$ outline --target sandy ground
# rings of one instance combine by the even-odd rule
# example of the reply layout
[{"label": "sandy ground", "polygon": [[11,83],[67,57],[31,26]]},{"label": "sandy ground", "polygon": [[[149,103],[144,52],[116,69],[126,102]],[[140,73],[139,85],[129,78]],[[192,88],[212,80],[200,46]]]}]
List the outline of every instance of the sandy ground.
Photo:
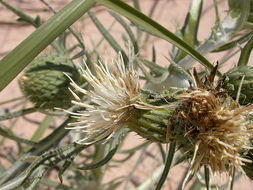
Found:
[{"label": "sandy ground", "polygon": [[[6,55],[17,45],[36,29],[31,26],[16,22],[17,17],[1,5],[0,6],[0,58]],[[152,18],[173,32],[182,26],[188,9],[189,0],[159,0]],[[158,150],[155,144],[150,146],[149,155],[145,155],[143,162],[133,175],[133,178],[129,185],[128,189],[135,189],[133,184],[139,184],[151,176],[152,172],[156,170],[162,159],[158,158],[155,161],[149,157],[154,157],[158,154]],[[8,2],[17,8],[21,9],[33,17],[39,14],[42,21],[46,21],[53,14],[43,5],[39,1],[19,0],[9,0]],[[74,29],[82,34],[86,46],[92,50],[92,39],[95,43],[100,40],[101,36],[88,17],[84,15],[79,22],[73,25]],[[158,62],[162,65],[169,65],[165,58],[172,47],[168,42],[152,37],[148,46],[147,44],[140,52],[141,57],[150,58],[152,44],[156,49]],[[214,9],[212,6],[212,1],[205,1],[200,26],[200,30],[197,37],[201,41],[207,38],[215,21]],[[116,169],[111,169],[106,173],[104,182],[109,181],[115,177],[123,175],[128,176],[140,154],[139,151],[136,155]],[[187,164],[183,164],[172,169],[167,179],[165,189],[176,190],[181,182],[187,168]],[[18,97],[22,95],[17,84],[17,76],[0,94],[0,101],[3,101]],[[14,129],[16,134],[24,138],[30,138],[36,129],[33,125],[28,124],[28,122],[21,118],[18,122]],[[95,12],[106,28],[109,28],[112,22],[112,17],[101,7],[96,7]],[[130,148],[145,141],[135,134],[131,134],[124,143],[125,149]],[[242,189],[249,190],[253,189],[252,184],[246,177],[242,177],[235,185],[234,189],[238,190]],[[112,34],[119,43],[123,46],[122,33],[123,29],[116,23],[111,30]],[[1,153],[9,151],[15,151],[17,149],[11,140],[5,140],[5,147],[0,148]],[[148,13],[155,0],[146,0],[141,5],[141,9],[144,13]],[[102,57],[110,51],[110,45],[104,41],[98,50]],[[207,58],[212,62],[223,59],[225,55],[221,53],[207,55]],[[49,1],[49,3],[58,11],[68,0],[53,1]],[[225,0],[219,0],[219,6],[222,13],[221,17],[224,17],[227,8],[227,4]],[[45,117],[43,114],[37,113],[28,116],[28,118],[36,118],[37,122]],[[224,70],[230,68],[237,60],[239,56],[235,56],[228,66]],[[2,114],[7,108],[9,109],[10,105],[0,106]],[[0,157],[0,162],[6,164],[7,168],[9,163],[5,163]],[[69,41],[70,45],[76,43]],[[7,126],[10,122],[5,123]],[[123,189],[122,185],[119,189]]]}]

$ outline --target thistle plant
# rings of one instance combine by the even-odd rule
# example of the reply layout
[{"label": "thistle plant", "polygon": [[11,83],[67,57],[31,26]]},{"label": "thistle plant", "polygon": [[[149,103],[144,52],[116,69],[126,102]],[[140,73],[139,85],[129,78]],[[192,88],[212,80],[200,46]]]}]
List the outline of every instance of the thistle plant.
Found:
[{"label": "thistle plant", "polygon": [[[247,118],[247,114],[252,110],[252,106],[241,107],[237,108],[237,102],[232,99],[226,92],[222,90],[222,83],[215,84],[214,79],[218,66],[218,64],[204,82],[199,78],[196,70],[194,70],[194,77],[195,87],[192,86],[188,89],[174,96],[174,101],[165,101],[171,98],[169,90],[164,92],[169,95],[164,95],[160,100],[164,99],[162,105],[156,104],[149,104],[145,96],[142,96],[138,83],[138,77],[131,64],[129,71],[124,66],[123,59],[120,53],[116,64],[116,68],[111,75],[107,65],[103,66],[100,62],[100,67],[95,64],[96,78],[88,69],[82,72],[85,79],[93,86],[94,91],[89,92],[81,88],[72,81],[72,86],[87,96],[94,106],[84,103],[77,95],[73,93],[77,101],[73,101],[74,104],[86,108],[86,110],[71,114],[78,117],[77,122],[68,124],[86,137],[76,141],[78,143],[89,144],[103,139],[107,140],[114,137],[116,132],[120,130],[124,127],[128,127],[132,130],[137,132],[141,136],[153,142],[164,143],[175,142],[186,157],[191,159],[191,164],[188,177],[197,172],[203,164],[213,172],[211,173],[220,175],[225,173],[232,175],[234,167],[243,173],[244,162],[251,163],[252,161],[241,156],[241,152],[247,153],[250,149],[250,143],[253,136],[253,130],[252,125]],[[157,121],[153,121],[152,117],[158,120],[162,117],[161,123],[157,125]],[[146,111],[150,112],[150,119],[144,122],[148,115]]]},{"label": "thistle plant", "polygon": [[[73,0],[57,13],[46,1],[41,1],[55,15],[42,24],[39,14],[35,19],[5,1],[0,0],[1,4],[19,17],[19,21],[33,25],[36,29],[31,35],[0,61],[0,90],[4,89],[24,68],[24,72],[18,82],[24,97],[1,103],[5,105],[21,99],[22,108],[17,111],[9,107],[9,113],[0,115],[0,125],[1,145],[7,138],[16,142],[18,149],[16,156],[7,155],[5,161],[11,162],[9,168],[0,162],[0,190],[19,189],[107,189],[157,189],[167,188],[168,176],[171,168],[183,162],[187,164],[187,171],[175,189],[233,189],[235,181],[243,175],[252,180],[252,141],[253,137],[252,120],[252,70],[250,57],[252,48],[252,0],[227,1],[228,8],[225,17],[221,19],[218,1],[214,0],[212,5],[215,11],[216,21],[205,40],[200,41],[197,34],[206,2],[202,0],[191,0],[188,12],[183,27],[178,29],[175,34],[153,20],[152,16],[159,2],[154,2],[147,17],[141,10],[142,1],[133,0],[133,6],[122,1],[104,0]],[[101,35],[101,39],[91,47],[71,25],[75,22],[82,22],[79,18],[87,12],[85,19],[90,19]],[[96,10],[96,5],[100,5],[104,8],[110,9],[109,13],[113,21],[122,27],[122,43],[115,39],[115,34],[105,27]],[[159,50],[153,45],[151,59],[142,56],[145,49],[151,50],[153,39],[165,40],[173,45],[166,60],[168,64],[163,67],[158,62]],[[38,127],[31,139],[20,137],[12,128],[17,120],[22,118]],[[133,155],[138,157],[134,167],[123,176],[114,176],[114,180],[107,182],[103,181],[114,168],[129,164]],[[146,181],[133,180],[135,174],[148,156],[151,157],[153,169]],[[110,59],[103,60],[100,51],[102,41],[106,41],[116,54],[111,53]],[[141,143],[126,151],[123,144],[129,144],[128,138],[132,138],[131,133],[141,139]],[[212,60],[212,65],[206,57],[206,53],[225,52],[223,60]],[[229,60],[237,54],[241,54],[234,67],[225,72],[221,72],[220,68],[228,65]],[[46,115],[42,121],[24,116],[38,111]],[[222,184],[215,184],[216,180],[226,177],[230,178]],[[51,53],[43,53],[38,56],[49,44]],[[52,170],[56,170],[60,181],[55,181]],[[30,101],[34,107],[26,108],[26,100]],[[119,160],[115,154],[127,156]],[[61,110],[61,117],[51,114],[59,112]],[[203,66],[197,70],[196,62]],[[53,125],[55,118],[60,125]],[[11,125],[3,120],[10,120]],[[139,157],[135,152],[140,152]]]}]

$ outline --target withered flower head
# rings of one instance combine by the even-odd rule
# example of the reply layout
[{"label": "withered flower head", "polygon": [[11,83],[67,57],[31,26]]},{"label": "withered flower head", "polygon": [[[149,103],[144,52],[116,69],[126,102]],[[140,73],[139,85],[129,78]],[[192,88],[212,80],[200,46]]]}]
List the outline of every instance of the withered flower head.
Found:
[{"label": "withered flower head", "polygon": [[189,175],[193,174],[203,165],[207,166],[213,174],[222,174],[226,172],[230,175],[234,167],[243,172],[242,167],[241,166],[250,161],[242,157],[240,153],[249,149],[250,140],[253,136],[252,125],[248,122],[247,117],[248,112],[253,108],[252,106],[241,107],[230,97],[223,91],[221,91],[221,83],[214,87],[214,78],[217,67],[217,65],[213,72],[202,82],[197,75],[197,71],[194,71],[196,86],[195,88],[191,87],[189,89],[186,93],[179,95],[180,103],[173,113],[172,122],[172,134],[179,143],[179,147],[191,161],[191,166],[189,171]]},{"label": "withered flower head", "polygon": [[77,95],[73,93],[76,100],[71,102],[74,104],[86,109],[77,113],[70,113],[77,118],[77,122],[71,123],[69,124],[70,128],[75,130],[84,136],[76,142],[86,144],[95,142],[106,138],[108,139],[113,136],[116,131],[123,125],[125,120],[128,116],[127,115],[128,111],[136,101],[140,93],[138,73],[134,69],[132,64],[130,63],[129,69],[126,69],[121,53],[119,53],[116,60],[112,60],[112,73],[109,69],[107,63],[103,64],[100,61],[99,65],[94,66],[95,73],[93,75],[87,66],[83,71],[82,75],[93,88],[94,90],[88,91],[80,87],[72,81],[71,85],[78,91],[86,96],[87,100],[86,102],[80,99]]}]

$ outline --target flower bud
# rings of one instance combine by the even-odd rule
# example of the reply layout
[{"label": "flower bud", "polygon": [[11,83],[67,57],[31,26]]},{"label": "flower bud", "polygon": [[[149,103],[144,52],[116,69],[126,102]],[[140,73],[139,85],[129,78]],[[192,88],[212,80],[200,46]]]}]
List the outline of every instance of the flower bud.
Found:
[{"label": "flower bud", "polygon": [[[223,88],[227,90],[228,94],[235,99],[236,99],[240,84],[242,82],[242,87],[240,93],[239,102],[241,105],[251,103],[253,103],[253,67],[252,67],[245,65],[246,66],[234,67],[234,68],[230,70],[224,75],[225,79],[223,86]],[[243,76],[245,76],[243,80],[243,82],[242,80]]]},{"label": "flower bud", "polygon": [[54,109],[55,107],[64,108],[68,108],[71,104],[72,95],[68,89],[70,81],[64,73],[65,73],[76,81],[78,82],[79,78],[78,70],[76,68],[68,55],[55,52],[49,54],[45,54],[35,59],[29,64],[24,73],[19,80],[19,84],[22,91],[27,98],[33,103],[35,107],[46,109]]}]

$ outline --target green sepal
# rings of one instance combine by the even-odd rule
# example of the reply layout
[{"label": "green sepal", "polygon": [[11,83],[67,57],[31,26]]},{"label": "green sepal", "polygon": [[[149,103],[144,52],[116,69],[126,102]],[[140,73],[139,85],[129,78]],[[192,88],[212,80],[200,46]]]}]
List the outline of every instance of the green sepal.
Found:
[{"label": "green sepal", "polygon": [[142,90],[143,97],[141,99],[144,105],[142,105],[148,109],[142,109],[137,107],[130,111],[129,117],[127,121],[127,125],[131,130],[135,132],[142,137],[153,142],[164,143],[168,143],[169,139],[170,129],[170,120],[175,108],[174,103],[178,101],[177,96],[185,91],[184,89],[176,88],[171,88],[159,94],[149,90]]}]

